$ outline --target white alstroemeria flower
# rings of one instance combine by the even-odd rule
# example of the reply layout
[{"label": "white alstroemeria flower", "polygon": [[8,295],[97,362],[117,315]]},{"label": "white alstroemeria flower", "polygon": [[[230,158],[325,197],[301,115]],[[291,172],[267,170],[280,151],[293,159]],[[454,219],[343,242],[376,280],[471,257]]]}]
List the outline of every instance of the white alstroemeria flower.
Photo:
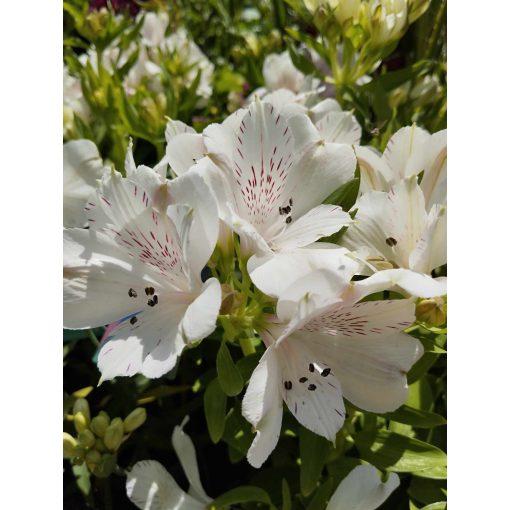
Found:
[{"label": "white alstroemeria flower", "polygon": [[385,271],[358,283],[349,284],[335,272],[319,270],[309,274],[286,289],[277,303],[277,316],[270,319],[260,331],[261,337],[267,348],[252,375],[242,403],[242,415],[255,427],[256,435],[247,455],[248,462],[255,467],[260,467],[277,444],[280,432],[284,400],[290,411],[304,427],[332,441],[343,424],[345,417],[344,397],[361,409],[378,413],[393,411],[407,400],[407,372],[424,352],[420,341],[402,332],[415,321],[415,305],[411,299],[359,302],[364,297],[380,290],[394,288],[405,292],[440,295],[444,293],[444,283],[406,270]]},{"label": "white alstroemeria flower", "polygon": [[427,210],[430,210],[433,205],[446,203],[446,186],[447,130],[442,130],[431,135],[425,130],[416,126],[409,126],[400,129],[391,137],[383,154],[379,154],[375,149],[367,147],[356,147],[355,149],[360,167],[361,176],[360,193],[364,193],[371,190],[388,191],[391,185],[407,177],[418,175],[423,171],[423,177],[420,185],[424,195]]},{"label": "white alstroemeria flower", "polygon": [[137,23],[143,16],[144,20],[140,33],[142,37],[142,44],[148,47],[160,47],[163,43],[165,38],[165,34],[169,21],[168,13],[164,11],[159,11],[157,12],[140,12],[137,18]]},{"label": "white alstroemeria flower", "polygon": [[63,147],[63,223],[65,227],[85,227],[87,224],[87,218],[84,210],[87,200],[97,187],[97,179],[100,179],[105,169],[97,148],[95,144],[89,140],[82,139],[80,140],[75,140],[65,143]]},{"label": "white alstroemeria flower", "polygon": [[392,492],[399,486],[400,482],[398,475],[394,473],[390,473],[386,482],[382,482],[379,473],[376,468],[370,465],[361,465],[354,468],[341,482],[331,497],[325,510],[375,510],[381,506],[387,499]]},{"label": "white alstroemeria flower", "polygon": [[372,191],[361,196],[352,208],[358,210],[352,224],[341,239],[341,245],[353,251],[366,250],[364,259],[372,270],[395,268],[407,268],[420,273],[430,274],[432,270],[446,263],[447,259],[446,240],[446,205],[435,204],[427,213],[424,195],[417,181],[417,177],[409,177],[392,186],[389,192]]},{"label": "white alstroemeria flower", "polygon": [[90,230],[69,229],[64,232],[64,326],[71,329],[90,328],[110,324],[99,354],[98,365],[104,380],[141,373],[150,378],[160,377],[174,367],[184,347],[194,341],[203,339],[214,330],[221,300],[220,284],[214,277],[202,283],[200,275],[215,246],[218,233],[218,219],[215,201],[202,178],[193,171],[163,187],[169,197],[167,210],[161,212],[153,200],[155,188],[146,190],[142,183],[152,182],[141,178],[143,171],[134,181],[114,172],[109,176],[104,177],[101,187],[86,206]]},{"label": "white alstroemeria flower", "polygon": [[[342,226],[350,224],[351,219],[339,206],[322,204],[323,200],[335,190],[354,176],[355,158],[351,147],[343,144],[325,143],[319,139],[310,139],[309,133],[315,130],[309,118],[303,115],[294,116],[288,121],[276,112],[271,105],[257,101],[244,110],[239,110],[227,118],[222,125],[214,124],[204,130],[203,140],[208,156],[200,160],[196,167],[208,180],[216,196],[221,219],[240,236],[242,249],[246,256],[254,254],[259,258],[248,262],[248,269],[252,278],[259,261],[267,262],[266,256],[292,253],[301,248],[308,247],[320,238],[337,232]],[[283,287],[292,283],[281,281]],[[293,278],[301,276],[298,271]],[[258,286],[257,279],[253,282]]]},{"label": "white alstroemeria flower", "polygon": [[206,510],[212,500],[205,492],[200,480],[195,448],[190,437],[182,430],[188,419],[187,416],[181,426],[175,426],[172,436],[172,444],[187,478],[190,483],[190,487],[187,493],[182,490],[168,472],[158,461],[150,460],[137,462],[127,476],[126,486],[127,496],[137,507],[143,510]]},{"label": "white alstroemeria flower", "polygon": [[280,89],[276,91],[265,95],[262,101],[271,104],[279,114],[288,119],[297,114],[304,114],[308,116],[317,129],[319,134],[323,141],[334,143],[358,144],[361,137],[361,128],[354,115],[350,112],[343,111],[336,100],[328,98],[318,102],[310,97],[309,93],[297,94],[285,89]]}]

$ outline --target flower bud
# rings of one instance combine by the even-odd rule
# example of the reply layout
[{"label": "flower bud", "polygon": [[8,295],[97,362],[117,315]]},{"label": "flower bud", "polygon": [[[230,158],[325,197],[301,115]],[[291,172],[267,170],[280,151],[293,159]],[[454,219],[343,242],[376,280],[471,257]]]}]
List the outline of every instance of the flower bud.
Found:
[{"label": "flower bud", "polygon": [[364,12],[365,16],[364,24],[370,35],[370,41],[374,47],[379,47],[387,45],[399,39],[404,33],[407,26],[407,4],[406,0],[371,0]]},{"label": "flower bud", "polygon": [[138,428],[146,421],[147,415],[145,408],[139,407],[134,410],[125,418],[124,423],[124,430],[128,433],[133,431]]},{"label": "flower bud", "polygon": [[103,439],[100,438],[96,438],[95,443],[95,449],[100,452],[103,453],[107,451],[106,445],[104,443]]},{"label": "flower bud", "polygon": [[340,25],[344,26],[348,24],[357,24],[359,21],[361,5],[360,0],[329,0],[329,4],[334,10],[334,14],[337,20]]},{"label": "flower bud", "polygon": [[68,433],[64,432],[63,435],[63,457],[67,459],[72,458],[75,456],[75,448],[76,448],[78,444],[76,439]]},{"label": "flower bud", "polygon": [[[105,433],[103,440],[106,447],[109,451],[115,452],[119,447],[122,441],[124,434],[124,429],[122,421],[120,418],[115,418],[112,422],[108,427]],[[116,420],[120,420],[120,422]]]},{"label": "flower bud", "polygon": [[438,327],[446,323],[447,315],[447,305],[445,299],[440,297],[429,299],[425,299],[419,302],[416,306],[416,316],[417,320],[425,322],[433,326]]},{"label": "flower bud", "polygon": [[80,411],[75,414],[74,415],[74,422],[75,428],[78,433],[88,428],[88,422],[84,414]]},{"label": "flower bud", "polygon": [[90,471],[94,471],[96,467],[101,461],[101,455],[98,451],[94,450],[92,450],[86,453],[85,459],[87,466],[87,467]]},{"label": "flower bud", "polygon": [[105,418],[104,415],[99,414],[99,415],[93,418],[90,424],[90,427],[96,436],[103,438],[108,427],[109,423],[109,419]]},{"label": "flower bud", "polygon": [[85,429],[78,434],[78,441],[81,446],[85,448],[91,448],[94,446],[95,442],[95,437],[93,433],[88,429]]},{"label": "flower bud", "polygon": [[430,5],[431,0],[409,0],[409,23],[412,23],[418,19],[419,17],[423,15]]},{"label": "flower bud", "polygon": [[81,412],[84,416],[88,425],[90,422],[90,410],[89,405],[86,399],[82,398],[78,398],[75,402],[73,408],[73,414],[78,414],[76,413]]}]

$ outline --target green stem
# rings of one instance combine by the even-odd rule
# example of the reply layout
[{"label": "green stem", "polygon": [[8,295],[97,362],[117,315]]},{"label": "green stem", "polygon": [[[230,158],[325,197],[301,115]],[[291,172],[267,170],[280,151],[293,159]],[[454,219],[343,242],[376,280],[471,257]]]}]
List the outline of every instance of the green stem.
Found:
[{"label": "green stem", "polygon": [[256,352],[252,342],[251,338],[242,337],[239,339],[239,343],[241,347],[244,356],[247,356]]}]

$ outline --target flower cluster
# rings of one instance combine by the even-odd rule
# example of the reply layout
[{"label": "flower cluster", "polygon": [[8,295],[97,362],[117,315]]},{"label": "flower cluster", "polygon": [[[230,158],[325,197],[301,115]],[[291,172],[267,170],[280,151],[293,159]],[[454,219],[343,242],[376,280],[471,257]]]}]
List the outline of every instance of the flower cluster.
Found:
[{"label": "flower cluster", "polygon": [[[446,263],[446,144],[444,131],[431,135],[416,126],[401,129],[391,138],[383,154],[358,144],[360,130],[354,117],[332,100],[321,101],[309,110],[293,98],[278,102],[269,94],[232,113],[222,124],[211,124],[200,134],[179,121],[169,121],[166,156],[155,168],[136,165],[129,149],[125,164],[125,176],[106,168],[97,189],[89,184],[103,167],[95,149],[88,140],[66,144],[66,201],[69,214],[83,206],[82,222],[66,214],[65,225],[90,228],[67,228],[64,234],[64,315],[66,328],[89,328],[108,325],[97,361],[103,380],[140,373],[152,379],[172,371],[183,351],[209,336],[215,330],[226,287],[244,296],[240,304],[224,306],[220,316],[222,326],[230,319],[230,339],[235,341],[249,328],[266,348],[252,375],[243,400],[242,413],[257,431],[247,459],[258,468],[278,443],[284,403],[301,425],[333,442],[345,419],[344,397],[360,409],[381,413],[396,410],[407,398],[406,373],[424,352],[420,342],[404,332],[415,322],[415,299],[445,295],[445,280],[430,275]],[[354,179],[359,164],[359,196],[348,212],[327,198]],[[400,299],[365,299],[384,291],[397,291]],[[166,179],[167,165],[176,178]]]}]

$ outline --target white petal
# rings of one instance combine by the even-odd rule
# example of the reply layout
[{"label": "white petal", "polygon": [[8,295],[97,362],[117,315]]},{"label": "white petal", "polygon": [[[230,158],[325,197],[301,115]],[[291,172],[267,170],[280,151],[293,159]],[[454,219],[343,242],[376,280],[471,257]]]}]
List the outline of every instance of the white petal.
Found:
[{"label": "white petal", "polygon": [[394,473],[390,473],[386,482],[382,482],[378,472],[372,465],[362,465],[354,468],[341,482],[330,499],[326,510],[376,510],[400,484],[399,477]]},{"label": "white petal", "polygon": [[166,149],[166,158],[172,169],[178,175],[182,175],[200,159],[205,155],[207,151],[205,147],[202,134],[186,133],[175,135],[168,143]]},{"label": "white petal", "polygon": [[203,284],[201,293],[188,308],[183,319],[183,333],[187,343],[203,339],[214,331],[216,326],[216,321],[221,304],[221,286],[217,279],[211,278]]},{"label": "white petal", "polygon": [[291,223],[277,236],[273,238],[272,242],[274,247],[282,250],[287,250],[306,246],[323,237],[331,235],[339,231],[343,227],[349,225],[352,221],[349,215],[339,206],[322,204],[315,207],[299,218]]},{"label": "white petal", "polygon": [[301,153],[306,151],[313,147],[317,146],[321,141],[322,139],[318,129],[307,115],[301,114],[297,114],[288,118],[288,124],[292,132],[294,140],[294,148],[297,153]]},{"label": "white petal", "polygon": [[185,133],[189,133],[193,134],[197,132],[193,128],[178,120],[169,119],[165,131],[165,137],[167,144],[176,136]]},{"label": "white petal", "polygon": [[361,409],[381,413],[392,411],[401,406],[407,400],[407,384],[406,373],[421,356],[423,352],[422,344],[414,338],[399,332],[386,336],[381,335],[349,337],[341,334],[335,336],[316,332],[309,332],[302,329],[291,334],[292,340],[299,338],[306,342],[320,361],[325,363],[340,382],[345,398]]},{"label": "white petal", "polygon": [[438,278],[433,278],[424,274],[405,269],[391,269],[377,272],[371,276],[361,281],[356,282],[343,293],[342,297],[346,302],[353,303],[358,301],[364,297],[385,290],[391,290],[402,291],[410,296],[426,298],[441,296],[447,294],[446,279]]},{"label": "white petal", "polygon": [[427,154],[427,146],[430,136],[428,132],[414,125],[402,128],[393,135],[389,141],[385,150],[383,156],[393,173],[393,179],[396,181],[403,178],[417,175],[425,169]]},{"label": "white petal", "polygon": [[335,440],[336,434],[343,424],[345,417],[345,411],[340,384],[338,380],[330,371],[329,360],[317,357],[306,341],[302,341],[299,337],[291,336],[279,344],[277,348],[278,358],[281,368],[281,379],[278,383],[284,399],[289,409],[299,422],[308,429],[331,441]]},{"label": "white petal", "polygon": [[203,132],[205,146],[206,146],[208,157],[228,175],[233,171],[233,157],[235,149],[234,143],[237,129],[246,111],[245,109],[239,109],[230,115],[220,124],[210,124]]},{"label": "white petal", "polygon": [[293,199],[292,216],[296,219],[324,201],[328,196],[341,186],[353,178],[356,165],[356,158],[353,150],[349,145],[325,143],[317,145],[303,154],[286,183],[286,196]]},{"label": "white petal", "polygon": [[136,315],[137,323],[132,323],[129,316],[122,319],[113,328],[109,328],[109,335],[101,347],[98,358],[98,367],[102,375],[102,380],[109,380],[119,376],[130,376],[141,373],[150,379],[160,377],[172,369],[185,346],[184,340],[180,332],[180,325],[189,303],[189,298],[179,300],[178,295],[158,295],[159,302],[157,306],[147,309]]},{"label": "white petal", "polygon": [[198,467],[195,448],[191,439],[184,431],[183,428],[189,417],[186,417],[182,425],[174,428],[172,435],[172,444],[190,484],[189,494],[194,498],[198,499],[206,505],[212,501],[205,492],[201,483]]},{"label": "white petal", "polygon": [[93,192],[96,187],[96,180],[100,178],[104,169],[102,161],[97,148],[94,143],[88,140],[75,140],[66,143],[63,147],[63,170],[64,174],[63,187],[64,196],[63,203],[64,208],[63,212],[64,226],[69,227],[82,227],[86,225],[87,219],[84,209],[89,195]]},{"label": "white petal", "polygon": [[392,178],[391,171],[386,162],[373,148],[364,146],[358,146],[354,148],[358,161],[360,169],[360,194],[364,194],[372,190],[381,191],[389,191],[390,187],[389,182]]},{"label": "white petal", "polygon": [[447,177],[446,173],[447,159],[447,134],[446,129],[433,134],[430,138],[427,148],[427,156],[424,175],[420,185],[423,190],[427,211],[435,204],[442,204],[446,203],[446,195]]},{"label": "white petal", "polygon": [[293,138],[285,119],[275,112],[272,105],[257,101],[251,104],[247,112],[241,120],[234,139],[233,165],[228,176],[235,194],[237,214],[255,226],[259,232],[263,233],[266,226],[270,226],[277,220],[281,218],[279,214],[279,207],[283,205],[283,195],[286,183],[293,164]]},{"label": "white petal", "polygon": [[127,496],[136,506],[142,510],[205,510],[206,506],[186,494],[177,484],[173,478],[159,462],[151,460],[137,462],[127,476],[126,486]]},{"label": "white petal", "polygon": [[338,102],[331,98],[326,98],[318,103],[310,109],[308,113],[313,123],[318,123],[326,115],[331,112],[342,112],[341,108]]},{"label": "white petal", "polygon": [[215,199],[204,179],[196,168],[171,181],[169,185],[170,198],[173,203],[188,205],[192,210],[192,221],[189,234],[190,252],[189,266],[192,272],[199,275],[201,271],[207,263],[215,247],[218,238],[219,224],[218,212]]},{"label": "white petal", "polygon": [[[145,302],[141,297],[145,287],[150,286],[160,290],[157,275],[152,270],[131,257],[109,237],[99,232],[81,229],[69,229],[64,231],[64,328],[79,329],[103,326],[131,314],[138,312],[144,308]],[[130,288],[134,290],[140,298],[129,297]]]},{"label": "white petal", "polygon": [[392,187],[388,193],[374,191],[361,196],[353,207],[357,212],[353,223],[342,238],[341,244],[354,251],[364,246],[370,248],[372,256],[382,256],[387,261],[404,268],[409,268],[409,256],[416,246],[421,236],[427,220],[423,196],[415,176],[401,181]]},{"label": "white petal", "polygon": [[260,467],[265,461],[276,446],[280,433],[283,408],[282,398],[279,390],[281,377],[276,353],[273,348],[267,348],[252,374],[249,384],[242,402],[242,415],[256,428],[256,435],[248,452],[247,457],[248,462],[254,467]]},{"label": "white petal", "polygon": [[446,207],[436,204],[432,207],[427,220],[427,224],[415,249],[410,255],[410,266],[413,270],[429,274],[434,269],[446,263],[447,259],[447,239],[446,235],[447,223],[447,218]]},{"label": "white petal", "polygon": [[347,256],[348,250],[326,243],[315,243],[307,247],[287,252],[281,252],[260,256],[254,255],[249,259],[247,267],[251,278],[254,283],[262,292],[276,298],[280,297],[287,287],[315,270],[323,268],[342,273],[343,278],[347,281],[358,271],[359,264]]},{"label": "white petal", "polygon": [[316,126],[322,138],[325,142],[351,144],[358,144],[361,137],[361,127],[352,113],[343,111],[341,112],[331,112],[326,114],[321,120],[316,123]]}]

